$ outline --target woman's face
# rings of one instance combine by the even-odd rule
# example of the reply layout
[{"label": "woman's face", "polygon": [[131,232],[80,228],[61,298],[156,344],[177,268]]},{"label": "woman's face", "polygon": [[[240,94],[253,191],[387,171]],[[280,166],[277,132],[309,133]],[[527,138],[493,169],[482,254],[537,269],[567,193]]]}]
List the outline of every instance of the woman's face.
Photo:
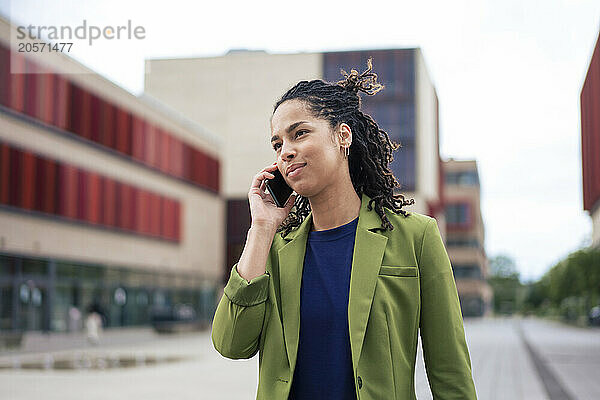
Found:
[{"label": "woman's face", "polygon": [[[271,118],[271,144],[276,155],[277,166],[289,186],[301,195],[308,198],[316,195],[321,192],[324,188],[341,181],[340,176],[348,168],[340,149],[340,142],[337,136],[332,137],[332,132],[328,121],[313,116],[302,101],[296,99],[282,102]],[[305,165],[294,172],[288,172],[289,167],[293,168],[296,164]]]}]

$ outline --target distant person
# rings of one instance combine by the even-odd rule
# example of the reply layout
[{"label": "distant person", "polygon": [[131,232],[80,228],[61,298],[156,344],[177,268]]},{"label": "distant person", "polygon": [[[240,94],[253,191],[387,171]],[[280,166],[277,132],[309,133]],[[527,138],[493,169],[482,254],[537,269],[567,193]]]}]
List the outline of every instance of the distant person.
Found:
[{"label": "distant person", "polygon": [[108,317],[104,309],[101,305],[99,299],[95,298],[93,302],[88,308],[88,312],[95,312],[99,314],[102,320],[102,325],[104,326],[108,326]]},{"label": "distant person", "polygon": [[100,337],[102,330],[102,317],[95,310],[87,314],[86,323],[87,338],[90,344],[94,345],[98,345],[100,341]]},{"label": "distant person", "polygon": [[[251,227],[239,262],[234,265],[213,319],[212,341],[219,354],[232,359],[249,358],[260,352],[257,400],[360,399],[364,400],[415,399],[414,376],[419,328],[429,384],[435,399],[476,400],[476,395],[459,300],[450,262],[435,219],[415,212],[409,213],[401,207],[413,204],[395,190],[400,187],[389,167],[397,146],[370,116],[361,111],[359,92],[372,96],[382,88],[369,60],[367,70],[361,74],[354,70],[337,84],[316,80],[298,82],[277,101],[271,119],[271,141],[276,161],[255,174],[248,194],[251,216]],[[279,208],[264,184],[278,171],[295,193]]]},{"label": "distant person", "polygon": [[82,319],[81,313],[77,307],[73,306],[70,306],[68,312],[68,331],[71,332],[77,332],[81,330],[81,317]]}]

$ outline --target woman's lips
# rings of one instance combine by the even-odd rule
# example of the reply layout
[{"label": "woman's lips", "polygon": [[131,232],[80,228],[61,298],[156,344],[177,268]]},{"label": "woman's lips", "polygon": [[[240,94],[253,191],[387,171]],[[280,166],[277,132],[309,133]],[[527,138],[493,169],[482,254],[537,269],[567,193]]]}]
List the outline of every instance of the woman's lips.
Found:
[{"label": "woman's lips", "polygon": [[298,175],[303,169],[306,165],[305,165],[298,168],[297,168],[288,174],[288,177],[291,178],[292,178]]}]

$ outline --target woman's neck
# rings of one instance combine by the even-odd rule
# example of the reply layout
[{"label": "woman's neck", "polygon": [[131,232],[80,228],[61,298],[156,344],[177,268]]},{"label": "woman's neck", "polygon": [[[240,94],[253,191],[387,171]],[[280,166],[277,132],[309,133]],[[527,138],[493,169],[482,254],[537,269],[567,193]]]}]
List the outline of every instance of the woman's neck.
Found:
[{"label": "woman's neck", "polygon": [[354,220],[359,214],[361,206],[361,200],[352,186],[350,190],[343,190],[337,191],[331,190],[328,192],[309,198],[312,212],[312,231],[318,231],[332,229],[348,223]]}]

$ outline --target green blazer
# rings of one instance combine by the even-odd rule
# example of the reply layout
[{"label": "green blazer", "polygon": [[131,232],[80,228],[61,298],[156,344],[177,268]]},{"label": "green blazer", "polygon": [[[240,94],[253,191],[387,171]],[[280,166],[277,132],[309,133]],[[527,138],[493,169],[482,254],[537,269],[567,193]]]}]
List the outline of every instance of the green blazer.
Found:
[{"label": "green blazer", "polygon": [[[348,313],[350,343],[357,398],[361,400],[415,400],[414,377],[417,348],[417,335],[420,331],[427,377],[434,399],[477,399],[472,377],[470,357],[466,343],[459,300],[450,262],[435,219],[412,211],[409,217],[394,214],[385,207],[386,216],[394,226],[394,231],[382,231],[380,218],[374,210],[368,211],[369,196],[363,194],[355,240],[350,283]],[[213,319],[212,332],[213,345],[220,354],[231,359],[251,358],[259,352],[259,376],[257,400],[287,400],[294,374],[299,339],[301,279],[306,245],[312,221],[312,211],[298,227],[284,238],[278,233],[274,237],[266,265],[266,273],[248,282],[239,275],[234,265]]]}]

